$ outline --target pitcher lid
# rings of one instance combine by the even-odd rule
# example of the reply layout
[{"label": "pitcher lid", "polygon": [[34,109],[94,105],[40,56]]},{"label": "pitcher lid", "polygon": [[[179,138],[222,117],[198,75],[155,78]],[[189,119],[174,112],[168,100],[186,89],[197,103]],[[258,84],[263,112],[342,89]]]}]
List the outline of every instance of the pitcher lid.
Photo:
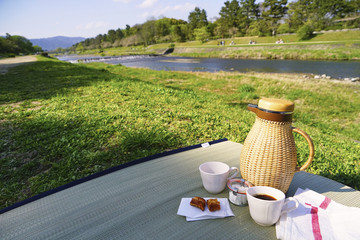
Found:
[{"label": "pitcher lid", "polygon": [[258,106],[259,108],[273,111],[280,112],[293,112],[294,110],[294,103],[288,100],[281,99],[265,98],[261,98],[259,101]]}]

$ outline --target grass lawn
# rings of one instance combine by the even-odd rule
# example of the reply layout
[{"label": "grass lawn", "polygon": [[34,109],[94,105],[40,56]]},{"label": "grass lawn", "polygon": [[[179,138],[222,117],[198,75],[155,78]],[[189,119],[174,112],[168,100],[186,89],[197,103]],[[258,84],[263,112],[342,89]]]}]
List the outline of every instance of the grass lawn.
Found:
[{"label": "grass lawn", "polygon": [[[304,41],[299,41],[297,35],[289,35],[274,37],[243,37],[239,38],[225,39],[225,46],[217,46],[219,40],[213,40],[202,44],[198,41],[176,44],[174,55],[192,57],[209,57],[232,58],[284,59],[315,60],[360,60],[360,31],[350,31],[346,32],[329,32],[321,34],[317,34],[314,38]],[[280,38],[284,40],[285,44],[274,44]],[[254,41],[258,44],[252,45],[248,44],[250,40]],[[233,41],[235,45],[228,45]]]},{"label": "grass lawn", "polygon": [[[255,119],[254,114],[246,110],[247,103],[257,103],[259,97],[272,97],[289,99],[295,102],[295,112],[293,125],[307,132],[313,139],[315,147],[315,159],[308,171],[330,178],[360,190],[360,134],[360,85],[351,83],[339,83],[322,80],[308,80],[292,74],[218,73],[193,73],[147,70],[100,63],[82,64],[72,64],[48,58],[39,57],[39,61],[31,64],[11,68],[7,74],[0,75],[0,209],[23,199],[113,166],[164,151],[226,137],[232,141],[243,143]],[[306,161],[308,152],[306,141],[296,134],[299,164]]]}]

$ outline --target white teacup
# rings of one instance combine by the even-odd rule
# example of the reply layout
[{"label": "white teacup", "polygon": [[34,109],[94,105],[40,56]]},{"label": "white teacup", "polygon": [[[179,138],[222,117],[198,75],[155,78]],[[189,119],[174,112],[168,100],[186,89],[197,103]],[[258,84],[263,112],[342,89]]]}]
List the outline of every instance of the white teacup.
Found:
[{"label": "white teacup", "polygon": [[[221,162],[208,162],[204,163],[199,166],[199,170],[201,175],[203,185],[206,190],[210,193],[214,194],[222,192],[225,188],[226,186],[227,180],[234,177],[239,173],[239,169],[235,167],[230,167],[226,164]],[[235,172],[230,175],[228,175],[232,172]]]},{"label": "white teacup", "polygon": [[[270,226],[274,224],[279,220],[280,216],[283,212],[288,212],[293,210],[297,208],[299,204],[295,198],[290,197],[285,200],[285,194],[281,191],[277,189],[271,187],[263,186],[255,186],[247,189],[247,198],[251,217],[252,217],[254,221],[260,225],[265,226]],[[266,195],[272,197],[277,200],[266,200],[258,198],[260,195]],[[294,202],[294,206],[283,209],[283,205],[287,205],[291,202]]]}]

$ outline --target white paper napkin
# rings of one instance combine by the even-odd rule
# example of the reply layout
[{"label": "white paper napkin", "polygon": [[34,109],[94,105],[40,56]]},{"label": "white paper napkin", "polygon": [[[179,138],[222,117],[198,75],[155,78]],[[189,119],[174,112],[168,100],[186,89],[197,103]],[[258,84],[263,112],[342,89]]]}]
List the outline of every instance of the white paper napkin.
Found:
[{"label": "white paper napkin", "polygon": [[318,193],[308,189],[304,190],[299,188],[294,196],[299,202],[299,207],[291,212],[282,214],[276,225],[276,233],[278,239],[292,239],[296,240],[303,239],[355,239],[360,239],[360,226],[359,222],[360,216],[360,208],[344,206]]},{"label": "white paper napkin", "polygon": [[[235,216],[231,209],[229,202],[227,198],[217,198],[220,203],[220,205],[221,209],[217,211],[211,212],[209,210],[206,206],[204,211],[196,207],[190,205],[191,199],[193,198],[182,198],[179,206],[177,214],[183,216],[185,216],[187,221],[193,221],[209,219],[223,218],[233,216]],[[212,198],[203,198],[207,201],[209,199],[214,199]]]}]

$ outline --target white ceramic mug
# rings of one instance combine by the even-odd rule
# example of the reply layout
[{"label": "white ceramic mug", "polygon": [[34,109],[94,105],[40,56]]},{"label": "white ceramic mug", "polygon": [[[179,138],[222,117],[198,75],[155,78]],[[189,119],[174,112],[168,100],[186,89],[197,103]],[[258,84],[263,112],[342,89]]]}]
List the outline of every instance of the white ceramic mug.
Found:
[{"label": "white ceramic mug", "polygon": [[[210,193],[214,194],[222,192],[225,188],[226,186],[227,180],[234,177],[239,173],[239,169],[235,167],[230,167],[226,164],[221,162],[208,162],[204,163],[199,166],[199,170],[201,175],[203,185],[206,190]],[[232,172],[235,172],[230,175],[228,175]]]},{"label": "white ceramic mug", "polygon": [[[279,220],[280,216],[283,212],[288,212],[293,210],[297,208],[299,204],[297,200],[291,197],[290,197],[285,200],[285,194],[281,191],[277,189],[271,187],[263,186],[256,186],[250,188],[246,190],[250,214],[254,221],[260,225],[265,226],[270,226],[274,224]],[[265,200],[254,197],[257,195],[266,195],[271,196],[277,200]],[[290,201],[294,203],[292,207],[287,207],[290,203]],[[288,208],[283,209],[284,205]]]}]

